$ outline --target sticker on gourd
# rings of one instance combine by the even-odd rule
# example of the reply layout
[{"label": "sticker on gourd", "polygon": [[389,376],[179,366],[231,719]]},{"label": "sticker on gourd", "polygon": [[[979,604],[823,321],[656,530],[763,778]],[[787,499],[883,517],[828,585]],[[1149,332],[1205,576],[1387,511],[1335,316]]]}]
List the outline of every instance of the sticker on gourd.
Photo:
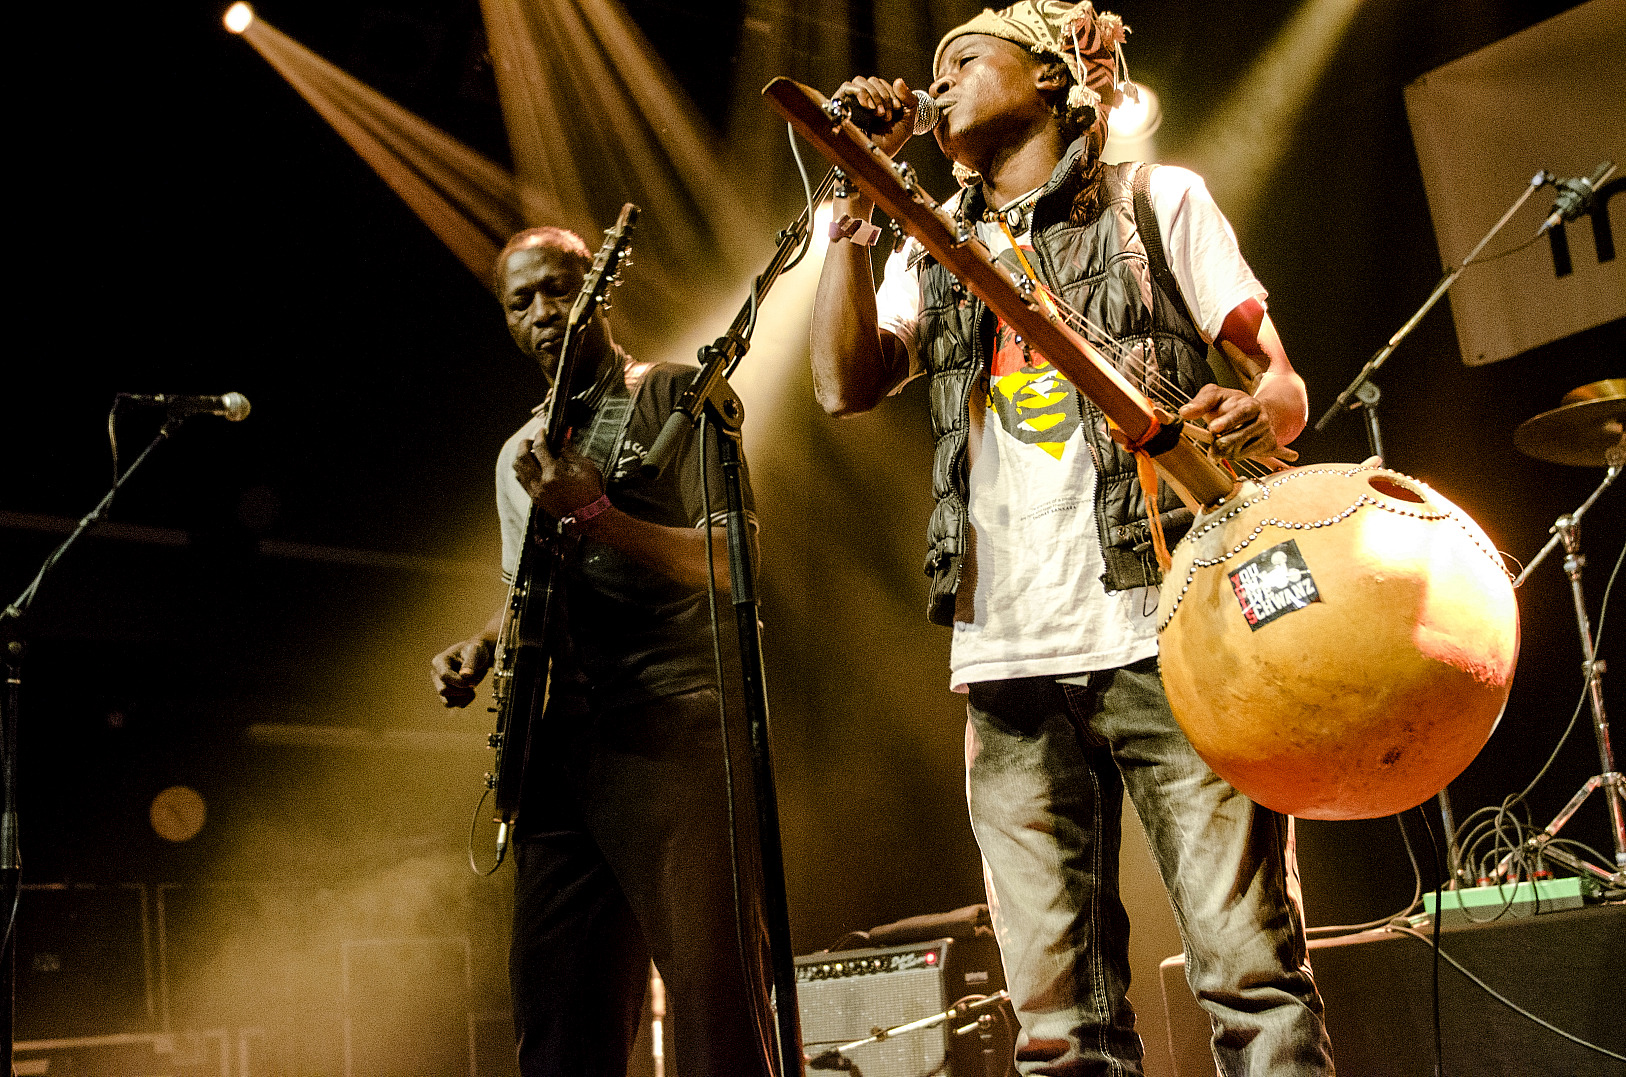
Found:
[{"label": "sticker on gourd", "polygon": [[1251,629],[1255,630],[1289,613],[1303,609],[1321,600],[1313,578],[1294,540],[1289,540],[1259,554],[1228,575],[1243,614]]}]

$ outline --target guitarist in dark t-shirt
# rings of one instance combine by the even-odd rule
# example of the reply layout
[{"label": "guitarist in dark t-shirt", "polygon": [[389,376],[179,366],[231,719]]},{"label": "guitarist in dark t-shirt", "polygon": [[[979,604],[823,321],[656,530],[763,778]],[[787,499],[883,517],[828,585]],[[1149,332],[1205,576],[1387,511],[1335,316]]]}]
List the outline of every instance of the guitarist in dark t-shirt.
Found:
[{"label": "guitarist in dark t-shirt", "polygon": [[[648,963],[652,956],[667,985],[677,1073],[769,1075],[766,945],[750,827],[731,843],[709,615],[706,528],[711,527],[716,580],[726,595],[729,577],[720,464],[714,444],[705,446],[711,517],[707,516],[698,437],[657,480],[639,477],[641,459],[696,371],[691,366],[632,364],[614,343],[607,320],[597,312],[577,332],[579,386],[592,386],[601,401],[630,396],[601,468],[570,444],[555,456],[542,444],[540,415],[514,434],[498,459],[498,508],[503,520],[504,576],[512,578],[525,543],[531,505],[564,524],[574,547],[565,564],[547,713],[532,729],[515,828],[516,897],[510,967],[520,1068],[524,1077],[623,1077],[638,1022]],[[516,234],[497,259],[497,283],[511,335],[553,387],[569,314],[593,261],[579,236],[558,228],[537,228]],[[491,664],[504,617],[501,609],[480,632],[434,656],[433,684],[447,706],[467,706]],[[749,766],[734,743],[736,785],[748,781]],[[753,818],[748,788],[740,788],[735,816]]]}]

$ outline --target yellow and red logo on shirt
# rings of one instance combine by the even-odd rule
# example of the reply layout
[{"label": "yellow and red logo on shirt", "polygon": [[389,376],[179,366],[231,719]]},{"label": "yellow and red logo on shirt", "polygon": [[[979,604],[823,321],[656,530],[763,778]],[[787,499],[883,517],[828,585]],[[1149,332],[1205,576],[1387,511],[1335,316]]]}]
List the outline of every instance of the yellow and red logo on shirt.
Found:
[{"label": "yellow and red logo on shirt", "polygon": [[[998,321],[996,330],[988,407],[998,415],[1001,428],[1023,443],[1037,445],[1057,460],[1061,459],[1065,446],[1080,422],[1080,410],[1077,392],[1041,353],[1033,350],[1003,321]],[[1021,272],[1013,251],[1005,250],[996,257],[1006,268]]]}]

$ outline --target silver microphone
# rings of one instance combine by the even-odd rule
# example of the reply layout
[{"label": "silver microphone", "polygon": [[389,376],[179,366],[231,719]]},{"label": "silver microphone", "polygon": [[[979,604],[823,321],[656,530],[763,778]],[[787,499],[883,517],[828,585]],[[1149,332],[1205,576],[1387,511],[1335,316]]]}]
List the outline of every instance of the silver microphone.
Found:
[{"label": "silver microphone", "polygon": [[249,415],[251,408],[249,400],[238,392],[229,392],[221,395],[146,394],[120,393],[117,398],[139,404],[165,407],[173,414],[207,414],[218,415],[234,422],[241,421]]},{"label": "silver microphone", "polygon": [[917,108],[912,132],[916,136],[924,135],[936,127],[942,116],[941,109],[936,99],[923,91],[913,90],[917,103]]},{"label": "silver microphone", "polygon": [[[837,95],[825,108],[833,119],[847,119],[866,134],[874,135],[883,132],[894,121],[882,119],[877,113],[859,104],[851,92]],[[912,134],[916,136],[923,135],[932,130],[941,119],[941,110],[936,99],[923,91],[913,90],[916,106]]]}]

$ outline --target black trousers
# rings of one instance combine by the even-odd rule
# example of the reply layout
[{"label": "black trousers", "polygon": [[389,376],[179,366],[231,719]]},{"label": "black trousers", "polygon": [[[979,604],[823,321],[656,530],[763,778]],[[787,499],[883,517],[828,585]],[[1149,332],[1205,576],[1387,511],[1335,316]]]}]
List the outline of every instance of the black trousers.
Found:
[{"label": "black trousers", "polygon": [[[767,1052],[773,1035],[767,1000],[769,974],[747,755],[735,752],[736,815],[740,834],[739,913],[728,828],[726,785],[715,691],[707,687],[644,705],[596,713],[577,701],[553,709],[531,754],[515,844],[516,886],[510,974],[522,1077],[624,1077],[639,1019],[651,955],[668,988],[669,1073],[677,1077],[771,1077]],[[743,744],[741,711],[730,709],[731,740]]]}]

